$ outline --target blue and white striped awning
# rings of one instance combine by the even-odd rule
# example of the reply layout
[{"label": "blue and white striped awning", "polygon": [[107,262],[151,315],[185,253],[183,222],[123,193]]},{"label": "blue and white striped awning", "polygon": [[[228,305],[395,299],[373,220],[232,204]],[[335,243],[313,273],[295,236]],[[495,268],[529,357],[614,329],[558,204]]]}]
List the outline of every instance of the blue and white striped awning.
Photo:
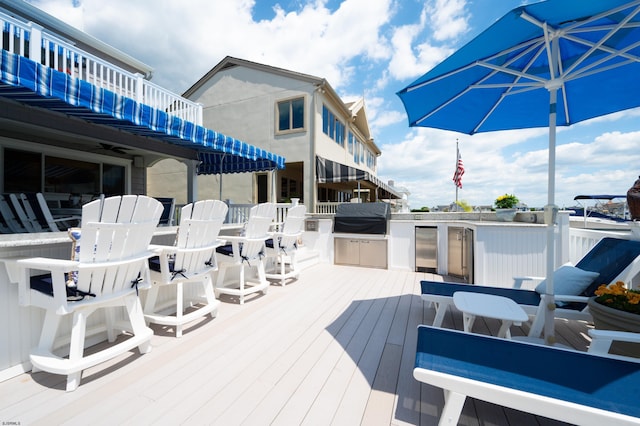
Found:
[{"label": "blue and white striped awning", "polygon": [[320,157],[316,155],[316,179],[318,183],[335,183],[355,181],[366,181],[388,193],[389,198],[402,198],[402,195],[396,190],[382,181],[376,176],[366,171],[349,166]]},{"label": "blue and white striped awning", "polygon": [[225,135],[171,115],[105,89],[97,87],[91,84],[2,49],[0,60],[0,95],[23,103],[59,112],[91,122],[111,126],[141,136],[145,136],[194,149],[202,162],[198,169],[198,174],[209,174],[247,172],[280,169],[284,169],[286,161],[283,157]]}]

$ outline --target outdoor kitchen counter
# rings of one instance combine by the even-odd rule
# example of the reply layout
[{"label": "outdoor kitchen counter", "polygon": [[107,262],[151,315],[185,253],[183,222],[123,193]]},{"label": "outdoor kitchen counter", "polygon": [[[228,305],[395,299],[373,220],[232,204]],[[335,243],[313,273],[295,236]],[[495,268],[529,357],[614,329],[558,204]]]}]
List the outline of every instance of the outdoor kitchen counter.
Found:
[{"label": "outdoor kitchen counter", "polygon": [[[66,231],[61,232],[26,233],[6,234],[0,234],[0,251],[4,254],[7,250],[24,248],[29,247],[38,247],[42,248],[47,246],[59,244],[67,244],[70,248],[71,241]],[[175,236],[177,227],[159,227],[154,234],[154,239],[161,239],[168,235]],[[66,255],[70,255],[69,251]]]},{"label": "outdoor kitchen counter", "polygon": [[[389,223],[388,268],[416,271],[416,228],[431,227],[437,229],[437,274],[448,275],[448,230],[452,227],[470,229],[473,233],[472,249],[473,279],[475,284],[492,285],[508,287],[512,285],[514,276],[540,276],[546,269],[546,244],[547,226],[542,223],[516,221],[512,222],[501,222],[489,220],[491,213],[455,214],[393,214]],[[556,264],[560,265],[569,261],[569,213],[561,212],[558,216],[558,235],[556,249]],[[524,218],[531,219],[530,213],[518,213]]]}]

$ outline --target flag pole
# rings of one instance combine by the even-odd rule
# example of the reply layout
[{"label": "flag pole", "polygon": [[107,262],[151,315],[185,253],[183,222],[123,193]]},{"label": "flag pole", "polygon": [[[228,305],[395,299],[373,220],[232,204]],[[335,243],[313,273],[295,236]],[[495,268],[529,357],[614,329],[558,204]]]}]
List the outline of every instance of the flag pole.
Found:
[{"label": "flag pole", "polygon": [[455,170],[453,178],[454,185],[456,186],[456,192],[455,196],[456,210],[457,212],[458,200],[458,191],[462,186],[462,177],[464,173],[464,168],[462,160],[460,155],[459,148],[459,142],[456,138],[456,159]]}]

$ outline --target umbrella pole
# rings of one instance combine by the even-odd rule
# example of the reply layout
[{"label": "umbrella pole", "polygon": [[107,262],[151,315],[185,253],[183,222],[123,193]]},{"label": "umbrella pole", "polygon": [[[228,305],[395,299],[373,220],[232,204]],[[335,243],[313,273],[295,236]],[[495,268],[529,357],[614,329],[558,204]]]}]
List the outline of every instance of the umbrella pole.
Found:
[{"label": "umbrella pole", "polygon": [[554,315],[555,305],[553,275],[555,267],[555,224],[557,212],[557,206],[555,206],[555,165],[556,143],[556,114],[557,88],[549,88],[550,98],[548,164],[548,202],[545,208],[545,222],[547,226],[546,293],[542,297],[541,304],[544,304],[544,330],[545,342],[549,345],[555,344]]}]

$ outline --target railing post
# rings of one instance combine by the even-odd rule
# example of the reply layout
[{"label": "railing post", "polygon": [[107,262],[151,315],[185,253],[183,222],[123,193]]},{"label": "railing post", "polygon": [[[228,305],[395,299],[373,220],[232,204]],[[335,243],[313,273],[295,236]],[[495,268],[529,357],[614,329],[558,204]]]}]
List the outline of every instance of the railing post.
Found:
[{"label": "railing post", "polygon": [[197,103],[196,115],[195,119],[196,118],[195,124],[202,126],[203,124],[203,106],[201,103]]},{"label": "railing post", "polygon": [[30,33],[29,44],[29,58],[35,62],[41,64],[42,62],[42,55],[41,51],[42,43],[42,31],[43,27],[33,22],[29,22]]},{"label": "railing post", "polygon": [[570,214],[566,211],[561,211],[557,216],[557,236],[556,257],[555,261],[557,267],[569,261],[570,259],[570,229],[569,218]]},{"label": "railing post", "polygon": [[137,73],[135,74],[136,80],[134,92],[134,100],[139,103],[144,103],[144,79],[142,75],[143,74]]}]

